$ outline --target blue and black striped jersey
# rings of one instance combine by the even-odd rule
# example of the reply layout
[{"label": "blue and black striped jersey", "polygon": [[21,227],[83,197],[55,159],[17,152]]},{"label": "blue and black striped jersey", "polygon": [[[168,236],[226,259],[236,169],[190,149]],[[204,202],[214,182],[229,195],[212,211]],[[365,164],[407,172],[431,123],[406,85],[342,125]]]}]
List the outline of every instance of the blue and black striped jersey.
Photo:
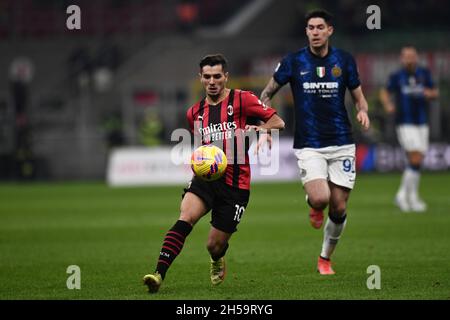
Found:
[{"label": "blue and black striped jersey", "polygon": [[329,46],[329,53],[324,57],[318,57],[312,53],[308,46],[297,52],[289,54],[280,62],[273,76],[276,82],[281,85],[290,83],[295,105],[295,127],[294,148],[302,148],[306,147],[319,148],[330,146],[338,146],[353,143],[351,124],[344,104],[346,88],[353,90],[360,86],[360,82],[356,64],[354,59],[348,52]]},{"label": "blue and black striped jersey", "polygon": [[428,102],[424,95],[424,88],[434,88],[434,84],[430,73],[428,69],[419,66],[414,73],[410,73],[405,69],[401,69],[390,75],[386,89],[395,96],[396,116],[396,124],[414,124],[419,125],[427,123]]}]

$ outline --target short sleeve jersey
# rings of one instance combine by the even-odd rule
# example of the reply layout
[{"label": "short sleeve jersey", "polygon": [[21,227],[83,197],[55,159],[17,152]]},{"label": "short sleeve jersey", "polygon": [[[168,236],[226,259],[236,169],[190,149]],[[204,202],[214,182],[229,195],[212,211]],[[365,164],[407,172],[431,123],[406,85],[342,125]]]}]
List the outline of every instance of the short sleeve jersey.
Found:
[{"label": "short sleeve jersey", "polygon": [[225,174],[225,182],[229,185],[241,189],[250,189],[250,177],[251,179],[248,151],[249,146],[245,138],[245,128],[248,118],[255,118],[267,122],[276,112],[276,110],[263,104],[254,94],[248,91],[238,90],[231,89],[227,98],[217,105],[209,105],[204,98],[188,109],[187,116],[190,128],[194,135],[200,135],[202,144],[214,144],[222,148],[227,156],[228,162],[227,168]]},{"label": "short sleeve jersey", "polygon": [[344,102],[346,89],[352,90],[360,86],[360,82],[356,64],[354,59],[349,53],[331,46],[327,55],[320,58],[312,53],[308,46],[299,51],[285,56],[277,67],[273,76],[276,82],[280,85],[290,84],[293,95],[295,107],[295,127],[294,148],[319,148],[331,146],[338,146],[353,143],[352,128]]},{"label": "short sleeve jersey", "polygon": [[434,83],[428,69],[422,67],[418,67],[413,74],[402,68],[390,75],[387,85],[387,89],[395,98],[396,114],[395,116],[397,125],[406,124],[412,124],[419,125],[426,124],[428,119],[428,103],[424,95],[424,88],[434,88]]}]

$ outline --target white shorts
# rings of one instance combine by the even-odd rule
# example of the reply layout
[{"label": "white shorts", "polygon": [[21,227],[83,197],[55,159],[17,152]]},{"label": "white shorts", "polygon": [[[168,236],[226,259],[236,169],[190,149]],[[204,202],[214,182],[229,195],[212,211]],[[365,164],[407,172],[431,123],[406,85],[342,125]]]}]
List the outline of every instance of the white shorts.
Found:
[{"label": "white shorts", "polygon": [[429,127],[426,125],[400,125],[396,128],[398,140],[402,148],[407,152],[418,151],[425,154],[428,148],[429,138]]},{"label": "white shorts", "polygon": [[341,186],[351,189],[353,189],[356,177],[355,160],[355,144],[350,144],[352,145],[333,146],[322,148],[304,148],[295,150],[295,154],[298,160],[298,165],[300,169],[300,176],[303,185],[308,182],[317,179],[324,179],[330,181],[335,184]]}]

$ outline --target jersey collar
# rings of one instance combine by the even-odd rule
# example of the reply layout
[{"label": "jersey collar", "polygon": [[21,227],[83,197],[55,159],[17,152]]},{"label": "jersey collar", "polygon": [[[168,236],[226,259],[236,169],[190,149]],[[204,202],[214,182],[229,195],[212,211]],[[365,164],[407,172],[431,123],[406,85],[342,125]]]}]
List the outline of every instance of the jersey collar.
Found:
[{"label": "jersey collar", "polygon": [[328,50],[327,54],[323,57],[318,56],[312,52],[309,46],[306,47],[308,54],[312,57],[316,59],[323,60],[324,60],[329,57],[333,49],[334,48],[330,46],[329,45]]}]

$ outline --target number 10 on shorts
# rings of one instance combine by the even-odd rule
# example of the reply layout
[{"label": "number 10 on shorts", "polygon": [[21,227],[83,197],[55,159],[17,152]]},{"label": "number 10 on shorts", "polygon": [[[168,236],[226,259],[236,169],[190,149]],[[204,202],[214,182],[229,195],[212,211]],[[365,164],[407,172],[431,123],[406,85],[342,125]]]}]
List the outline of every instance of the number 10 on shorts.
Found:
[{"label": "number 10 on shorts", "polygon": [[237,204],[235,206],[236,210],[235,215],[233,220],[240,222],[240,220],[242,216],[245,211],[245,207],[243,206],[241,206]]}]

